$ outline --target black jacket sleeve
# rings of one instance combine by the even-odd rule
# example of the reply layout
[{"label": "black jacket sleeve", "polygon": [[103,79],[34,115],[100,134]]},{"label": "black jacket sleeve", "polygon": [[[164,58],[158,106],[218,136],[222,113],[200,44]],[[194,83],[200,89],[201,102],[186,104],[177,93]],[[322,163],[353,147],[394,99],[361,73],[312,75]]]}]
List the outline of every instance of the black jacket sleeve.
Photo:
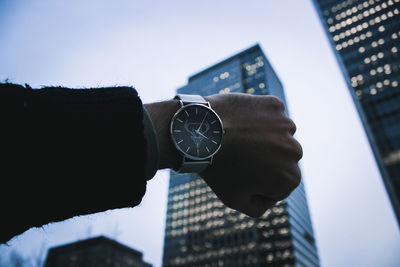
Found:
[{"label": "black jacket sleeve", "polygon": [[35,90],[12,84],[0,84],[0,168],[0,189],[1,213],[0,244],[32,227],[39,227],[50,222],[60,221],[74,216],[95,213],[110,209],[137,206],[140,202],[146,190],[145,167],[145,140],[142,121],[143,113],[142,104],[135,90],[129,87],[123,87],[92,89],[72,89],[57,87],[52,87]]}]

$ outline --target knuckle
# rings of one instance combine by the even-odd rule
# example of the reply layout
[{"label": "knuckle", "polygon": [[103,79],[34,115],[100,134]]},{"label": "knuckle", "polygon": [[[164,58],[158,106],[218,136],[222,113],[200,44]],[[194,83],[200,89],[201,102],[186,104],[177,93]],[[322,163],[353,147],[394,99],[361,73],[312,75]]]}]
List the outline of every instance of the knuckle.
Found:
[{"label": "knuckle", "polygon": [[290,136],[287,142],[288,145],[287,148],[288,153],[291,155],[291,159],[293,160],[297,163],[303,156],[303,150],[301,145],[296,139],[291,136]]},{"label": "knuckle", "polygon": [[285,110],[285,106],[282,100],[277,97],[273,96],[271,96],[271,105],[276,109],[283,112]]},{"label": "knuckle", "polygon": [[289,126],[289,130],[292,136],[293,134],[294,136],[294,132],[295,133],[297,129],[296,125],[292,119],[288,118]]},{"label": "knuckle", "polygon": [[283,177],[284,183],[282,184],[282,188],[281,193],[278,197],[279,199],[283,199],[287,197],[298,187],[301,182],[301,173],[299,168],[296,164],[292,164],[282,175],[282,179]]},{"label": "knuckle", "polygon": [[299,168],[297,164],[296,163],[292,169],[291,174],[292,172],[290,179],[289,178],[290,184],[291,188],[292,186],[292,190],[293,190],[298,187],[301,182],[301,173]]},{"label": "knuckle", "polygon": [[303,156],[303,150],[301,144],[296,140],[294,140],[294,148],[295,146],[294,150],[295,148],[296,160],[299,161]]}]

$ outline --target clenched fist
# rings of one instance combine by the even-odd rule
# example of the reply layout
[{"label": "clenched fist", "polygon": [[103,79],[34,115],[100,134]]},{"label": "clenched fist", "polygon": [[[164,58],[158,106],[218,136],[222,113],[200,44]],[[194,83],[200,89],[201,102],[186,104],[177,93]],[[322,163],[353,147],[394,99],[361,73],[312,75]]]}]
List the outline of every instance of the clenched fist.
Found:
[{"label": "clenched fist", "polygon": [[[244,94],[221,94],[204,97],[220,117],[226,132],[223,138],[221,149],[214,157],[212,164],[204,171],[200,175],[225,205],[253,217],[259,217],[269,208],[273,206],[276,202],[285,198],[299,185],[301,175],[297,164],[302,156],[302,149],[299,143],[293,138],[296,128],[292,120],[285,115],[283,102],[274,96],[256,96]],[[169,124],[173,115],[179,109],[179,102],[173,100],[145,105],[151,116],[157,132],[160,150],[160,169],[167,168],[179,169],[182,157],[173,146],[169,133]]]}]

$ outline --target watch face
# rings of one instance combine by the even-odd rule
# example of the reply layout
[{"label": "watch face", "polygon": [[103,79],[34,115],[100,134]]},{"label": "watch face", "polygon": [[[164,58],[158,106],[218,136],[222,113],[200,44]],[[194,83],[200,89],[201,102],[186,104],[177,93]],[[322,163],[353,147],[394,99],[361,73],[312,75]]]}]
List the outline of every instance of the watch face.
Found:
[{"label": "watch face", "polygon": [[214,155],[219,149],[221,145],[223,133],[223,128],[221,120],[213,110],[203,105],[197,104],[191,104],[182,107],[173,117],[170,130],[173,142],[177,148],[179,150],[187,157],[196,160],[206,159]]}]

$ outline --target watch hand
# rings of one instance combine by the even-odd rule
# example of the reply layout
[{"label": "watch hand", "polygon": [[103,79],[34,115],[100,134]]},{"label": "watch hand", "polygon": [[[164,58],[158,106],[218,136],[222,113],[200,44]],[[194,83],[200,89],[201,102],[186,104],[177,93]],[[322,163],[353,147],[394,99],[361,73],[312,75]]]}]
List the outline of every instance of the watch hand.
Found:
[{"label": "watch hand", "polygon": [[207,137],[198,130],[195,130],[196,133],[201,136],[207,139],[209,138]]},{"label": "watch hand", "polygon": [[204,123],[206,117],[208,113],[207,111],[198,129],[196,130],[199,132],[203,123]]}]

